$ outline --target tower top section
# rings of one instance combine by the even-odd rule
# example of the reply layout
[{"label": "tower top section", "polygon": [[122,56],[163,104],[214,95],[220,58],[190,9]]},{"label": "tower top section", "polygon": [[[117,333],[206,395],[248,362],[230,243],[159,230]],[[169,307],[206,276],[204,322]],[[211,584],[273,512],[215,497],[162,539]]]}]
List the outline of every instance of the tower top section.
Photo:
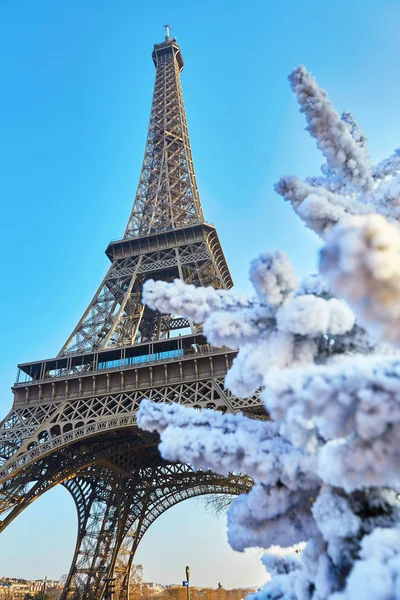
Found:
[{"label": "tower top section", "polygon": [[178,64],[179,68],[179,72],[183,70],[184,64],[181,51],[179,46],[175,38],[170,38],[169,33],[169,25],[165,25],[166,33],[165,41],[159,44],[155,44],[152,56],[155,67],[157,68],[160,63],[163,62],[174,59],[175,58]]},{"label": "tower top section", "polygon": [[138,187],[130,217],[124,235],[124,239],[157,234],[180,228],[204,223],[204,219],[197,186],[191,150],[180,79],[180,74],[184,65],[180,48],[175,38],[169,37],[169,25],[165,25],[166,33],[164,42],[154,45],[152,57],[156,70],[154,90],[144,159]]}]

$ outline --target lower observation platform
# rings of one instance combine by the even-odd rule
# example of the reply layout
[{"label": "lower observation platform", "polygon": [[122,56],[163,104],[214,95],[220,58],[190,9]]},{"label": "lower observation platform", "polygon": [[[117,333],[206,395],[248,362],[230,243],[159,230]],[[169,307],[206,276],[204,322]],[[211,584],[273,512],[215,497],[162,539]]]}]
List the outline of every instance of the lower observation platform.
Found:
[{"label": "lower observation platform", "polygon": [[236,353],[228,348],[215,348],[208,344],[202,334],[192,334],[157,341],[118,348],[64,356],[18,365],[17,381],[13,387],[15,404],[22,406],[51,401],[60,401],[112,392],[143,388],[211,378],[224,378],[231,365]]}]

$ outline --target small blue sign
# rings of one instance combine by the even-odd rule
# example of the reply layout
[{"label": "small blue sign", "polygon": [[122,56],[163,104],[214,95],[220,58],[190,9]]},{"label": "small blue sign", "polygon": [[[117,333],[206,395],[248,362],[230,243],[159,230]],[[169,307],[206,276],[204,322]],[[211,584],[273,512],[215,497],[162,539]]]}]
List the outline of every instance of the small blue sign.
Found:
[{"label": "small blue sign", "polygon": [[188,587],[189,585],[188,581],[183,581],[182,584],[183,586]]}]

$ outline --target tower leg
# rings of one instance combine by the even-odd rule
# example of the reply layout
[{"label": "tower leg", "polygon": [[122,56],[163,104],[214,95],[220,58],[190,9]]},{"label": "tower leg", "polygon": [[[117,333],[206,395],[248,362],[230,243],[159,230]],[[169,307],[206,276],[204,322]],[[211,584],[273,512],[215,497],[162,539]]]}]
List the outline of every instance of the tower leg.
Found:
[{"label": "tower leg", "polygon": [[112,562],[115,547],[119,547],[119,504],[115,487],[109,481],[93,478],[79,477],[69,481],[65,485],[74,498],[77,507],[79,524],[78,529],[78,537],[72,565],[60,600],[102,600],[105,589],[104,578],[112,576],[113,567]]},{"label": "tower leg", "polygon": [[247,493],[251,488],[252,482],[246,477],[232,475],[229,479],[207,472],[195,472],[185,464],[163,464],[137,473],[136,486],[132,491],[130,496],[125,496],[125,511],[127,516],[124,533],[119,546],[115,548],[116,554],[113,575],[115,579],[115,600],[129,600],[129,592],[133,563],[138,546],[147,530],[161,514],[173,506],[187,499],[206,494],[213,494],[217,493],[237,495],[241,493]]},{"label": "tower leg", "polygon": [[127,530],[117,553],[114,572],[114,576],[116,580],[114,600],[129,600],[129,589],[131,581],[131,576],[134,557],[140,540],[142,536],[141,534],[143,527],[146,508],[144,508],[142,514],[138,519],[131,523]]}]

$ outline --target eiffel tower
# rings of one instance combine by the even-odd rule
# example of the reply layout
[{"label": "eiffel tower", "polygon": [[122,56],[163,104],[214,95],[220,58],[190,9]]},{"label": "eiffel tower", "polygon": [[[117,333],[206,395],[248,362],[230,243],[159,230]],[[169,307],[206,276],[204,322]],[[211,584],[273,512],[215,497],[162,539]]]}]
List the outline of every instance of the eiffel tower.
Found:
[{"label": "eiffel tower", "polygon": [[157,450],[157,438],[136,428],[135,413],[142,398],[165,403],[178,402],[183,405],[234,413],[240,411],[262,418],[262,410],[258,396],[240,400],[224,388],[223,381],[235,355],[230,349],[210,347],[202,334],[201,325],[175,315],[163,315],[143,305],[141,299],[143,283],[149,278],[171,281],[178,277],[188,283],[228,290],[233,284],[216,229],[204,220],[194,169],[179,75],[184,65],[180,48],[167,27],[165,41],[155,45],[152,54],[156,75],[145,153],[136,196],[123,238],[109,244],[105,252],[112,264],[84,314],[56,357],[19,365],[12,410],[0,424],[0,531],[4,530],[24,509],[48,490],[59,484],[67,489],[75,501],[78,517],[78,535],[72,563],[62,595],[63,600],[100,600],[109,596],[107,579],[115,580],[115,600],[128,600],[130,570],[137,547],[147,529],[164,511],[187,498],[214,493],[238,494],[250,490],[251,482],[239,475],[226,478],[207,472],[194,472],[190,466],[163,461]]}]

